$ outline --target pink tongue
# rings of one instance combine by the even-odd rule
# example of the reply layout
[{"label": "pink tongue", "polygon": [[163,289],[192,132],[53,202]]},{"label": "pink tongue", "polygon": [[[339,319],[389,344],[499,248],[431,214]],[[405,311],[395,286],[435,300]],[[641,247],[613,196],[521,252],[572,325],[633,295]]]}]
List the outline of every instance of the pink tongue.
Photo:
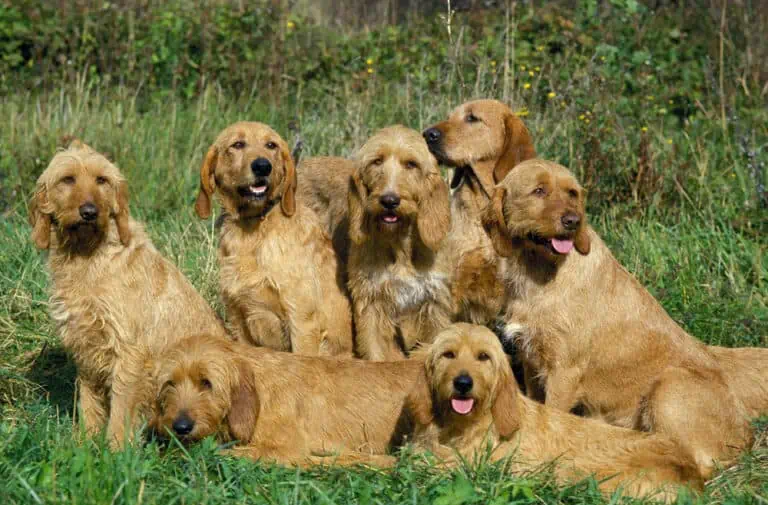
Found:
[{"label": "pink tongue", "polygon": [[573,240],[561,240],[554,238],[551,241],[553,247],[558,253],[563,254],[568,254],[573,247]]},{"label": "pink tongue", "polygon": [[466,415],[472,410],[474,402],[473,398],[466,399],[452,398],[451,401],[451,405],[454,411],[462,415]]},{"label": "pink tongue", "polygon": [[397,216],[385,216],[384,215],[383,220],[388,223],[392,223],[397,222],[398,219]]}]

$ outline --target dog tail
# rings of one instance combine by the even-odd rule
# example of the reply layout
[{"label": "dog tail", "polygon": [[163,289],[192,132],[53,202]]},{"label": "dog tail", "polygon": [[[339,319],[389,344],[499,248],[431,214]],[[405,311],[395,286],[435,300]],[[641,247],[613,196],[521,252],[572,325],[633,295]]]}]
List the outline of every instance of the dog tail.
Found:
[{"label": "dog tail", "polygon": [[730,348],[711,346],[708,348],[718,361],[734,394],[739,398],[746,408],[749,415],[754,418],[764,414],[768,414],[768,348]]}]

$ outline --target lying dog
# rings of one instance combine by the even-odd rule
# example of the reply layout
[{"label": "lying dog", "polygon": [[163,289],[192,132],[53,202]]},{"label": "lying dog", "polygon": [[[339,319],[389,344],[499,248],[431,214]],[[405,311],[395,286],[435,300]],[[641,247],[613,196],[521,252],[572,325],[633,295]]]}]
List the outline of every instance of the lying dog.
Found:
[{"label": "lying dog", "polygon": [[670,318],[657,301],[619,264],[597,234],[587,225],[584,209],[584,191],[566,167],[542,160],[529,160],[511,171],[496,189],[483,222],[498,253],[504,257],[508,300],[506,312],[508,334],[518,333],[518,345],[523,349],[527,383],[535,373],[546,392],[546,405],[566,412],[580,405],[589,414],[616,425],[663,433],[678,441],[694,457],[703,476],[710,477],[716,461],[725,466],[750,444],[751,436],[749,417],[768,411],[768,349],[727,349],[705,345],[688,334]]},{"label": "lying dog", "polygon": [[213,194],[218,193],[227,213],[222,227],[219,259],[221,289],[232,333],[246,342],[309,355],[351,355],[353,346],[351,311],[339,265],[330,241],[315,213],[296,198],[296,174],[287,144],[276,132],[266,125],[254,122],[238,122],[224,129],[210,148],[201,167],[201,186],[195,209],[201,218],[210,217]]},{"label": "lying dog", "polygon": [[664,437],[611,426],[594,420],[584,419],[543,405],[525,397],[520,392],[498,338],[484,327],[458,323],[441,332],[427,351],[424,368],[405,404],[415,421],[414,442],[417,448],[429,450],[449,463],[456,461],[456,455],[471,460],[490,451],[492,461],[509,457],[512,471],[525,471],[556,460],[555,472],[560,481],[594,475],[605,492],[619,488],[634,496],[650,495],[663,487],[662,496],[668,500],[674,499],[677,485],[684,484],[700,487],[702,483],[695,464],[675,442]]}]

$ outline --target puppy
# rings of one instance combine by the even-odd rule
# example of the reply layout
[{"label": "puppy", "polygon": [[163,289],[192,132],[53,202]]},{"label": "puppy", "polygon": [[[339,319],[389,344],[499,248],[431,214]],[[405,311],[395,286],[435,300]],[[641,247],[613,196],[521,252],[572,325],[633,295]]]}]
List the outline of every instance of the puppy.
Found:
[{"label": "puppy", "polygon": [[700,488],[702,483],[695,464],[676,443],[664,437],[637,432],[578,417],[543,405],[525,397],[520,392],[498,338],[484,327],[458,323],[441,332],[426,352],[425,364],[414,388],[405,403],[415,422],[414,439],[415,446],[455,462],[457,454],[471,460],[490,451],[492,460],[510,457],[510,470],[517,472],[531,469],[557,459],[555,473],[561,481],[594,475],[605,492],[621,488],[628,494],[636,496],[648,495],[665,486],[661,496],[672,501],[676,494],[676,485],[687,484]]},{"label": "puppy", "polygon": [[453,167],[451,210],[453,225],[444,247],[450,252],[454,267],[452,287],[452,296],[458,311],[458,320],[487,325],[498,317],[503,307],[504,291],[498,258],[481,225],[481,214],[487,205],[494,186],[514,167],[521,162],[536,156],[532,140],[523,122],[504,104],[495,100],[478,100],[466,103],[456,108],[447,119],[425,130],[423,134],[431,152],[443,163]]},{"label": "puppy", "polygon": [[518,346],[523,349],[527,381],[535,376],[546,392],[546,405],[566,412],[579,405],[589,414],[616,425],[663,433],[678,441],[695,459],[703,476],[710,477],[716,461],[727,466],[751,441],[749,417],[768,411],[768,349],[726,349],[704,345],[678,326],[651,295],[618,262],[586,221],[583,190],[567,168],[544,160],[528,160],[509,173],[495,191],[483,222],[498,253],[504,257],[508,303],[506,308],[507,334],[517,333]]},{"label": "puppy", "polygon": [[[402,411],[404,401],[422,367],[420,363],[408,360],[378,364],[361,360],[301,356],[243,344],[205,335],[190,336],[160,358],[154,366],[157,390],[155,412],[151,425],[158,434],[170,432],[183,441],[192,443],[213,434],[223,441],[237,441],[233,454],[254,459],[264,459],[286,464],[303,464],[317,461],[310,458],[339,454],[343,461],[360,462],[367,461],[380,465],[389,465],[395,460],[385,456],[391,446],[400,444],[401,438],[410,431]],[[382,457],[367,459],[362,455],[378,455]]]},{"label": "puppy", "polygon": [[238,122],[224,129],[210,148],[200,169],[201,185],[195,208],[201,218],[210,217],[213,194],[218,193],[227,215],[222,226],[219,255],[221,289],[232,333],[246,342],[309,355],[351,355],[353,347],[351,310],[332,245],[316,214],[296,199],[296,174],[287,144],[276,132],[266,125],[254,122]]},{"label": "puppy", "polygon": [[148,399],[142,396],[148,383],[144,367],[145,357],[161,353],[163,348],[191,331],[206,331],[224,337],[224,328],[214,312],[176,267],[161,256],[147,237],[141,225],[130,218],[128,204],[128,185],[118,169],[103,156],[77,140],[68,150],[57,153],[37,181],[36,192],[30,204],[30,222],[33,226],[32,239],[38,248],[49,250],[48,263],[52,281],[51,312],[64,346],[72,355],[76,364],[81,415],[87,432],[92,435],[107,425],[108,439],[115,448],[121,446],[125,438],[124,428],[136,426]]},{"label": "puppy", "polygon": [[448,186],[441,177],[436,162],[419,133],[401,126],[393,126],[379,131],[368,140],[355,157],[356,168],[350,180],[348,199],[348,210],[350,246],[348,270],[348,284],[353,304],[358,354],[366,359],[379,360],[403,358],[418,342],[429,342],[440,329],[450,324],[454,311],[449,289],[451,265],[440,247],[451,226]]}]

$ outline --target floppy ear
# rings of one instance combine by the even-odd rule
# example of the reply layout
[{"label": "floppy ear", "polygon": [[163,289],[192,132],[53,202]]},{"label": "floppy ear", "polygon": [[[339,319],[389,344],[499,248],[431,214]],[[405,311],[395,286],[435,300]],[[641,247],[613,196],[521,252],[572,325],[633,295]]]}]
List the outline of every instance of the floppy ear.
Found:
[{"label": "floppy ear", "polygon": [[425,364],[418,373],[414,384],[405,401],[405,406],[412,418],[414,423],[419,426],[426,426],[432,423],[433,419],[433,408],[432,393],[429,379],[427,375],[427,365],[425,361]]},{"label": "floppy ear", "polygon": [[367,190],[360,180],[359,174],[356,170],[350,178],[348,196],[349,220],[349,234],[350,238],[355,244],[360,245],[367,240],[367,232],[365,228],[364,202],[367,197]]},{"label": "floppy ear", "polygon": [[447,185],[443,179],[438,175],[430,175],[432,188],[427,198],[421,201],[417,221],[417,227],[421,240],[427,247],[433,251],[437,251],[438,247],[450,230],[451,225],[451,221],[449,197],[449,190]]},{"label": "floppy ear", "polygon": [[509,114],[505,119],[505,144],[501,155],[494,168],[494,179],[496,183],[501,182],[507,174],[517,165],[522,162],[536,157],[536,154],[530,134],[524,123],[514,114]]},{"label": "floppy ear", "polygon": [[211,214],[212,199],[215,189],[215,183],[214,172],[217,161],[218,151],[215,145],[211,145],[200,169],[200,187],[197,199],[195,205],[195,210],[198,216],[202,219],[207,219]]},{"label": "floppy ear", "polygon": [[127,181],[120,181],[117,193],[117,211],[116,209],[115,219],[121,243],[126,247],[130,242],[131,238],[131,234],[129,226],[129,194]]},{"label": "floppy ear", "polygon": [[574,240],[574,245],[577,251],[583,255],[588,255],[591,249],[591,242],[589,236],[588,230],[588,226],[584,223],[583,223],[576,234]]},{"label": "floppy ear", "polygon": [[238,360],[237,367],[238,375],[238,379],[232,394],[231,406],[227,417],[227,421],[230,437],[234,440],[246,443],[252,439],[259,413],[259,403],[253,373],[244,361]]},{"label": "floppy ear", "polygon": [[33,228],[31,237],[36,247],[41,250],[48,249],[50,245],[50,237],[52,222],[51,215],[42,212],[41,208],[47,205],[47,190],[44,185],[38,184],[35,194],[30,201],[28,209],[29,215],[29,222]]},{"label": "floppy ear", "polygon": [[503,209],[504,198],[507,190],[503,187],[496,187],[491,200],[485,210],[482,217],[482,224],[492,243],[497,253],[503,257],[509,257],[514,253],[513,249],[507,234],[507,228],[504,216]]},{"label": "floppy ear", "polygon": [[285,177],[283,194],[281,200],[281,207],[285,216],[290,217],[294,215],[296,210],[296,202],[297,180],[295,165],[293,159],[286,146],[284,146],[281,152],[285,165]]},{"label": "floppy ear", "polygon": [[499,435],[503,439],[508,439],[520,428],[520,413],[518,407],[518,400],[519,390],[509,365],[505,359],[501,365],[505,367],[500,373],[500,381],[497,387],[495,400],[491,408],[491,412],[494,420],[494,424]]}]

